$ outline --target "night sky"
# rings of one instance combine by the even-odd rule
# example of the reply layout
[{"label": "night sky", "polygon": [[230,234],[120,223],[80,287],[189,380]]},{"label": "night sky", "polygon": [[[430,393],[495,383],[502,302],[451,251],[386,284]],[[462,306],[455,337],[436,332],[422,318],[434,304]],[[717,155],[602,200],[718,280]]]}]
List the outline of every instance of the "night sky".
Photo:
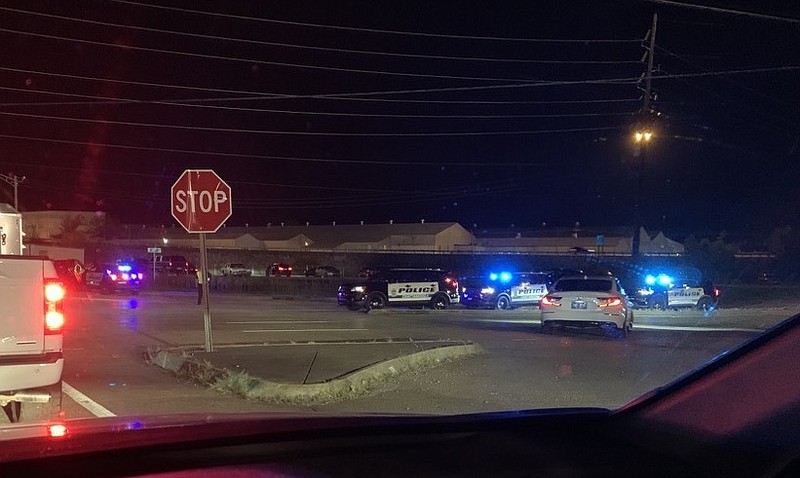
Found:
[{"label": "night sky", "polygon": [[[738,233],[766,231],[781,224],[798,224],[800,204],[798,141],[800,137],[800,5],[789,2],[701,2],[734,11],[720,12],[667,2],[630,1],[400,2],[39,1],[0,0],[0,172],[27,177],[20,187],[20,210],[65,209],[103,210],[123,222],[170,224],[169,187],[184,169],[213,168],[232,186],[234,213],[228,225],[384,222],[457,221],[470,228],[581,224],[607,226],[633,224],[640,160],[644,163],[642,205],[645,226],[678,236],[724,230]],[[652,111],[643,113],[644,38],[658,12]],[[631,140],[636,124],[652,124],[656,135],[641,158]],[[12,188],[1,182],[2,200],[13,203]]]}]

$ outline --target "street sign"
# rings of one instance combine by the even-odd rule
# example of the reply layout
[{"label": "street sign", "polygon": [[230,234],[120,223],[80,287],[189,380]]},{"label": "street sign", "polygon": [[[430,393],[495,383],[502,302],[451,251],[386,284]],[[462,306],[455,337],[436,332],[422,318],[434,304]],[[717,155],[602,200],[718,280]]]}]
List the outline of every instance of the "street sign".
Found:
[{"label": "street sign", "polygon": [[215,233],[232,214],[231,187],[212,170],[185,170],[172,186],[171,191],[171,214],[189,233]]},{"label": "street sign", "polygon": [[162,250],[160,247],[148,247],[147,250],[148,253],[155,254],[161,254]]}]

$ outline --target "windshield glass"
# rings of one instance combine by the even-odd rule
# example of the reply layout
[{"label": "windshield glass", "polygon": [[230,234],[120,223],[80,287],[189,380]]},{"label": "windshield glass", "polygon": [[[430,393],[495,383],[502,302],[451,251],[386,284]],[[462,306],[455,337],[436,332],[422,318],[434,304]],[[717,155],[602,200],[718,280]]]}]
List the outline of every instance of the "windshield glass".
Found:
[{"label": "windshield glass", "polygon": [[611,279],[560,279],[554,286],[553,291],[556,292],[582,291],[601,292],[610,292],[613,288]]},{"label": "windshield glass", "polygon": [[[800,107],[800,28],[775,18],[800,18],[793,2],[735,2],[754,16],[669,2],[514,0],[491,2],[334,2],[198,2],[189,0],[80,2],[1,0],[0,58],[0,253],[61,260],[51,274],[24,288],[0,272],[0,373],[0,405],[0,430],[15,421],[257,412],[313,416],[321,414],[459,414],[514,410],[594,407],[617,409],[741,345],[800,310]],[[596,292],[583,301],[563,292]]]}]

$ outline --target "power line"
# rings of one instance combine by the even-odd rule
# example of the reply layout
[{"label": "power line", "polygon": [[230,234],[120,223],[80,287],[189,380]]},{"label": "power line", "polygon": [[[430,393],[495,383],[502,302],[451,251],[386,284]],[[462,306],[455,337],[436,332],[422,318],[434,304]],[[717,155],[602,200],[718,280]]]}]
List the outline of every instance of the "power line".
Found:
[{"label": "power line", "polygon": [[617,129],[617,127],[596,128],[574,128],[535,130],[507,131],[442,132],[420,132],[416,133],[382,132],[371,133],[357,132],[328,132],[263,130],[193,126],[173,124],[160,124],[68,117],[60,116],[5,112],[0,112],[4,116],[98,124],[110,124],[124,126],[142,127],[162,129],[175,129],[189,131],[269,135],[306,136],[372,137],[440,137],[463,136],[501,136],[576,132],[587,131],[596,131],[612,129]]},{"label": "power line", "polygon": [[191,57],[252,64],[256,64],[325,71],[333,71],[347,73],[369,74],[374,75],[456,80],[489,81],[506,82],[510,81],[529,82],[536,82],[536,80],[529,80],[517,78],[507,78],[473,77],[453,75],[438,75],[418,73],[397,72],[351,68],[333,67],[254,59],[178,51],[156,48],[127,45],[121,45],[113,43],[47,34],[0,28],[0,32],[57,40],[68,41],[112,48]]},{"label": "power line", "polygon": [[352,113],[336,112],[285,110],[207,105],[158,100],[138,100],[126,98],[117,98],[56,92],[41,90],[29,90],[22,88],[4,87],[0,86],[0,90],[4,90],[43,94],[69,96],[75,96],[83,98],[93,98],[106,101],[60,102],[0,103],[0,106],[16,106],[93,105],[116,104],[151,104],[192,108],[205,109],[299,115],[377,118],[408,119],[523,119],[548,118],[563,118],[621,116],[632,114],[628,112],[553,114],[486,115],[433,115],[411,114]]},{"label": "power line", "polygon": [[492,167],[527,166],[542,167],[543,163],[503,163],[499,162],[483,163],[464,162],[440,163],[406,161],[347,159],[324,158],[316,158],[267,155],[261,155],[208,151],[150,147],[107,143],[87,142],[5,134],[0,134],[0,138],[63,144],[132,150],[179,154],[185,154],[205,156],[234,158],[299,162],[312,163],[377,165],[384,166],[437,166]]},{"label": "power line", "polygon": [[398,35],[420,37],[457,39],[462,40],[546,43],[637,43],[642,39],[541,39],[506,37],[457,35],[391,30],[357,27],[351,27],[270,19],[189,9],[149,4],[145,3],[121,0],[110,0],[115,3],[151,8],[225,18],[276,24],[359,32]]},{"label": "power line", "polygon": [[0,66],[0,71],[9,71],[19,73],[37,74],[56,77],[142,86],[222,93],[253,95],[242,99],[250,100],[289,99],[333,99],[357,97],[369,97],[387,95],[396,95],[450,92],[482,91],[524,88],[530,87],[565,86],[589,84],[598,84],[621,85],[636,83],[638,77],[566,81],[544,81],[537,83],[529,83],[502,85],[491,85],[394,90],[363,92],[318,94],[303,95],[268,93],[252,91],[211,88],[144,82],[140,82],[55,73],[36,70],[27,70]]},{"label": "power line", "polygon": [[199,34],[109,22],[70,17],[5,7],[0,7],[1,10],[28,15],[88,24],[118,28],[125,28],[133,30],[212,40],[217,40],[241,43],[252,45],[269,46],[327,52],[343,53],[378,56],[424,59],[481,62],[536,64],[574,64],[597,65],[628,64],[638,64],[640,60],[561,60],[539,59],[503,58],[481,57],[469,57],[446,55],[417,54],[336,48],[293,44],[289,43],[254,40],[214,35]]},{"label": "power line", "polygon": [[772,15],[726,8],[680,2],[665,0],[643,0],[647,2],[672,6],[694,9],[710,11],[718,13],[723,13],[744,16],[766,20],[771,20],[791,23],[800,24],[800,19]]},{"label": "power line", "polygon": [[[252,97],[202,98],[189,98],[178,100],[141,100],[129,98],[125,99],[117,97],[106,97],[94,95],[87,95],[26,88],[4,87],[0,86],[0,90],[63,96],[106,101],[40,102],[15,102],[0,103],[0,106],[51,106],[84,105],[119,104],[132,103],[150,103],[182,106],[188,103],[222,102],[229,101],[250,101],[260,99]],[[536,105],[559,104],[599,104],[640,102],[642,98],[602,99],[564,100],[526,100],[512,101],[464,100],[420,100],[398,99],[367,98],[331,97],[316,97],[312,99],[352,101],[357,102],[375,102],[421,104],[477,105]]]}]

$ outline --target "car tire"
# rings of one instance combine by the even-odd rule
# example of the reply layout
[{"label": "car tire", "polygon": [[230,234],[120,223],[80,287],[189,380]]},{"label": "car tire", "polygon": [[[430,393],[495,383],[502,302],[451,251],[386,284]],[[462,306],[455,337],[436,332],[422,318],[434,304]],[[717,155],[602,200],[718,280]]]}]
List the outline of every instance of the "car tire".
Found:
[{"label": "car tire", "polygon": [[709,297],[701,297],[698,301],[697,306],[696,306],[698,310],[705,311],[707,311],[712,308],[713,302]]},{"label": "car tire", "polygon": [[502,295],[498,297],[498,298],[495,305],[495,308],[501,310],[507,310],[511,308],[511,301],[509,297],[505,295]]},{"label": "car tire", "polygon": [[430,305],[431,309],[438,310],[443,310],[448,308],[450,304],[450,300],[446,295],[441,293],[437,293],[431,298]]},{"label": "car tire", "polygon": [[368,294],[366,298],[364,308],[368,310],[382,309],[386,307],[387,301],[387,297],[383,293],[375,291]]}]

